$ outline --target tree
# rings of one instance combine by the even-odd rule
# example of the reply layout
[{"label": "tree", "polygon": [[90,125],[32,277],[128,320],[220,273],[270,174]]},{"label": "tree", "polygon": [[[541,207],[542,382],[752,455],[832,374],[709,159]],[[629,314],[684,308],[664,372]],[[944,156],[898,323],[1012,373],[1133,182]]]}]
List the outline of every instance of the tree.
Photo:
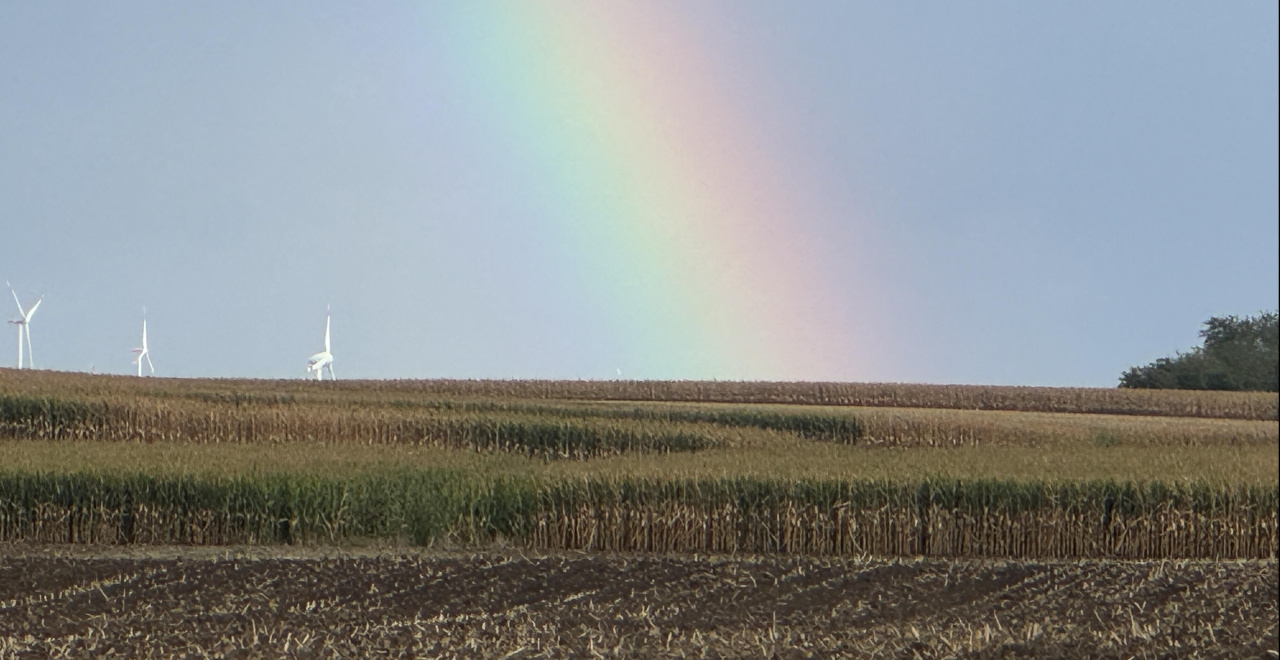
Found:
[{"label": "tree", "polygon": [[1120,377],[1120,388],[1227,390],[1280,391],[1280,375],[1277,368],[1280,363],[1280,312],[1263,312],[1258,315],[1242,317],[1232,316],[1209,318],[1200,332],[1204,345],[1170,358],[1161,358],[1145,366],[1131,368]]}]

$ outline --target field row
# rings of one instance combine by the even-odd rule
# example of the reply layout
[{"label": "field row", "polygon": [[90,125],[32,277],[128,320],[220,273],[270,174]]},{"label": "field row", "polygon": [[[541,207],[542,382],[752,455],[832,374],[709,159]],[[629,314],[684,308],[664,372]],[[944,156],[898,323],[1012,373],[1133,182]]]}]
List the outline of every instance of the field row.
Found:
[{"label": "field row", "polygon": [[0,657],[169,657],[195,655],[234,657],[370,657],[382,655],[549,658],[608,656],[744,658],[865,657],[1273,657],[1277,651],[1277,570],[1275,562],[1048,562],[828,560],[800,558],[702,558],[602,556],[395,556],[280,558],[231,554],[225,559],[67,556],[46,552],[0,556]]},{"label": "field row", "polygon": [[932,476],[960,480],[1171,482],[1186,483],[1198,481],[1234,485],[1274,485],[1280,470],[1280,455],[1274,443],[1232,446],[1098,446],[1092,445],[925,447],[906,449],[841,445],[782,438],[764,446],[706,450],[695,453],[630,454],[574,461],[550,461],[502,452],[481,452],[406,445],[363,445],[355,443],[287,443],[217,444],[15,440],[0,440],[0,470],[39,473],[144,473],[162,476],[241,477],[270,473],[308,474],[328,478],[446,468],[474,475],[515,477],[559,481],[592,480],[696,480],[734,476],[784,480],[915,482]]},{"label": "field row", "polygon": [[447,399],[522,400],[641,401],[879,407],[930,408],[1280,420],[1280,398],[1274,393],[1206,392],[1079,388],[843,383],[792,383],[676,381],[503,381],[481,380],[345,381],[324,384],[306,381],[144,379],[116,376],[0,370],[0,395],[15,394],[45,398],[105,397],[187,399],[211,403],[288,405],[294,403],[398,403],[412,405]]},{"label": "field row", "polygon": [[108,544],[329,544],[371,539],[480,547],[504,543],[535,549],[721,553],[784,553],[805,555],[1081,558],[1275,558],[1278,552],[1277,486],[1093,482],[1061,483],[927,479],[912,483],[731,478],[691,480],[543,480],[511,477],[489,478],[443,469],[408,473],[341,478],[294,475],[264,475],[227,478],[69,473],[0,473],[0,541]]},{"label": "field row", "polygon": [[9,394],[0,396],[0,437],[49,440],[72,439],[118,442],[228,443],[237,444],[313,442],[422,446],[504,452],[549,459],[582,459],[633,453],[663,453],[766,446],[797,438],[812,442],[879,447],[957,447],[983,445],[1043,446],[1203,446],[1278,445],[1280,424],[1270,421],[925,409],[716,404],[446,401],[405,404],[280,404],[145,398],[113,400],[54,398]]}]

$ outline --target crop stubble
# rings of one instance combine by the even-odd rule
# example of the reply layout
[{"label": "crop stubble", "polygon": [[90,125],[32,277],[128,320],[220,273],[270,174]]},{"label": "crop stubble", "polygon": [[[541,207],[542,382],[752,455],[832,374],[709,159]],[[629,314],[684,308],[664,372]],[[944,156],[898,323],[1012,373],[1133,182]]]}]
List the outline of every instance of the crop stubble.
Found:
[{"label": "crop stubble", "polygon": [[721,558],[607,555],[402,555],[279,557],[228,554],[222,558],[191,556],[96,556],[41,550],[0,555],[0,657],[43,657],[59,655],[158,657],[204,652],[227,656],[366,657],[373,655],[560,657],[639,655],[654,657],[802,657],[838,655],[869,657],[1258,657],[1277,650],[1277,567],[1275,562],[1047,562],[832,560],[778,557]]}]

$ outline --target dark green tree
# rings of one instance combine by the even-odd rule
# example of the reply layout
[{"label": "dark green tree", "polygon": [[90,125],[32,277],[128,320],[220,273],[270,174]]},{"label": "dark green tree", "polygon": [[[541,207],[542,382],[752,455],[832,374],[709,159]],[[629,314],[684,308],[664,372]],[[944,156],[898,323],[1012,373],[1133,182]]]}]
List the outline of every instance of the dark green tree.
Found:
[{"label": "dark green tree", "polygon": [[1150,364],[1131,368],[1120,377],[1120,388],[1225,390],[1280,391],[1280,375],[1277,368],[1280,363],[1280,327],[1277,322],[1280,316],[1277,312],[1263,312],[1256,316],[1230,316],[1209,318],[1200,332],[1205,344],[1170,358],[1161,358]]}]

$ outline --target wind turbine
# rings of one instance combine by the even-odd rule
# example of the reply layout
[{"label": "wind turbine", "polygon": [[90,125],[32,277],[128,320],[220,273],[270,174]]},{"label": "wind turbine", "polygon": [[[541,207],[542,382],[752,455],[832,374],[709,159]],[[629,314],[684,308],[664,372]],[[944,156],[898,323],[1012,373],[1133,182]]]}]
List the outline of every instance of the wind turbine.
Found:
[{"label": "wind turbine", "polygon": [[324,351],[312,355],[308,360],[308,365],[307,369],[308,373],[314,371],[316,376],[317,380],[323,380],[322,375],[323,369],[327,366],[332,380],[336,380],[333,370],[333,365],[334,358],[331,352],[330,339],[330,315],[328,307],[326,309],[326,327],[324,345]]},{"label": "wind turbine", "polygon": [[150,370],[150,374],[154,376],[154,367],[150,359],[147,340],[145,310],[144,314],[142,334],[142,347],[133,349],[132,352],[137,354],[134,361],[138,366],[138,376],[142,377],[142,362],[144,358]]},{"label": "wind turbine", "polygon": [[7,280],[5,284],[9,286],[22,318],[17,320],[12,320],[8,323],[18,326],[18,369],[23,369],[23,343],[24,332],[28,357],[28,368],[34,368],[34,361],[32,353],[31,341],[29,329],[32,318],[43,299],[43,295],[28,309],[24,311],[22,306],[11,284]]}]

